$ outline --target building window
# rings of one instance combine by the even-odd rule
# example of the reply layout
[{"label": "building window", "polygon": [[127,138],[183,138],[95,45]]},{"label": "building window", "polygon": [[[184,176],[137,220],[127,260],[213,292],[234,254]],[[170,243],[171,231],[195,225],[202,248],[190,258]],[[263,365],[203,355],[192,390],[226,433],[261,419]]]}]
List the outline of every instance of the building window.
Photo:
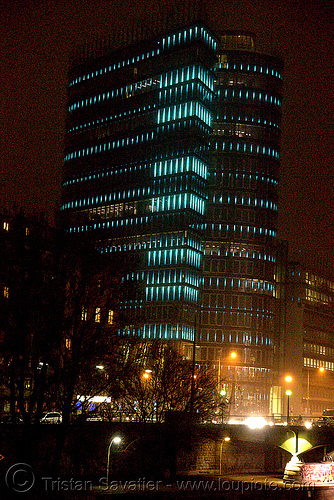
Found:
[{"label": "building window", "polygon": [[87,319],[88,312],[86,307],[84,306],[82,306],[81,319],[82,321],[86,321]]},{"label": "building window", "polygon": [[113,324],[114,312],[113,310],[109,310],[108,313],[108,325],[112,325]]},{"label": "building window", "polygon": [[101,312],[100,307],[97,307],[95,310],[95,322],[98,323],[100,322],[101,318]]},{"label": "building window", "polygon": [[71,349],[71,339],[67,338],[65,340],[65,345],[66,349]]},{"label": "building window", "polygon": [[3,294],[4,298],[8,299],[9,297],[9,288],[5,286],[4,286],[3,290]]},{"label": "building window", "polygon": [[9,223],[4,221],[3,224],[3,229],[7,231],[9,230]]}]

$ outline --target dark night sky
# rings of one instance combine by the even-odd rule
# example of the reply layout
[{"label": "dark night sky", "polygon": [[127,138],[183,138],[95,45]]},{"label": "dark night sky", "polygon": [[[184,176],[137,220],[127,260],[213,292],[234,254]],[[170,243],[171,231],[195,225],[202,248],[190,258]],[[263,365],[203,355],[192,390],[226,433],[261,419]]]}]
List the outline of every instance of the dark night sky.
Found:
[{"label": "dark night sky", "polygon": [[[0,7],[1,20],[0,51],[1,138],[0,143],[0,206],[10,207],[14,202],[28,210],[44,211],[51,216],[59,201],[66,97],[67,64],[69,53],[74,46],[127,26],[145,10],[150,10],[150,3],[137,0],[102,0],[98,1],[78,0],[21,1],[15,0],[2,0]],[[258,49],[283,56],[285,63],[285,87],[284,94],[280,197],[279,237],[289,241],[292,250],[305,252],[310,260],[328,261],[329,268],[333,266],[334,234],[333,208],[334,204],[333,135],[333,72],[334,20],[332,2],[316,0],[234,0],[230,1],[208,0],[204,4],[210,6],[211,18],[219,28],[250,30],[256,33]]]}]

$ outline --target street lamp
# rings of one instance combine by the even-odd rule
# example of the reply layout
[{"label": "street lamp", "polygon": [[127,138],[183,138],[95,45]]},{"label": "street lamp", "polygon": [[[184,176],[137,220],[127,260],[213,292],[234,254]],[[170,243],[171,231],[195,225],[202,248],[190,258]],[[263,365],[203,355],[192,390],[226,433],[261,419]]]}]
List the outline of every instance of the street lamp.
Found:
[{"label": "street lamp", "polygon": [[289,426],[290,422],[290,413],[289,415],[290,407],[290,396],[292,395],[292,391],[290,390],[286,390],[287,400],[287,423]]},{"label": "street lamp", "polygon": [[147,380],[151,376],[152,372],[152,370],[150,369],[145,369],[144,373],[143,374],[143,378]]},{"label": "street lamp", "polygon": [[[219,470],[220,477],[222,474],[223,450],[223,448],[226,454],[226,452],[227,443],[231,442],[230,441],[230,437],[229,436],[225,436],[222,441],[221,443],[220,450]],[[225,443],[225,447],[224,445]]]},{"label": "street lamp", "polygon": [[221,398],[220,402],[221,414],[221,423],[223,424],[226,411],[227,401],[227,393],[225,389],[224,388],[220,390],[219,394]]},{"label": "street lamp", "polygon": [[119,436],[114,436],[110,441],[108,448],[107,463],[107,472],[106,470],[107,485],[109,485],[109,478],[110,460],[111,445],[116,445],[117,447],[121,444],[122,440],[123,439]]}]

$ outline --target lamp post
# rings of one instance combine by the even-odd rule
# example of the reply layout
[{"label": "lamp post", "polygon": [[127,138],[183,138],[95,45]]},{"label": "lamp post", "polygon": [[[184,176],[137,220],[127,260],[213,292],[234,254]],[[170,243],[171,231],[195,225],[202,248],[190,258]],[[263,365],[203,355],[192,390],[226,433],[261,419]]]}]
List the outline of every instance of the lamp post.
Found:
[{"label": "lamp post", "polygon": [[292,391],[291,390],[287,390],[286,392],[287,398],[287,423],[289,426],[290,422],[290,396],[292,395]]},{"label": "lamp post", "polygon": [[[108,447],[107,464],[106,476],[107,488],[109,488],[109,477],[110,461],[111,449],[112,445],[116,445],[118,447],[122,442],[123,444],[123,438],[120,438],[122,437],[116,435],[111,439]],[[126,447],[123,446],[122,448],[119,452],[125,453],[133,444],[141,439],[141,437],[138,437],[130,442]]]},{"label": "lamp post", "polygon": [[284,381],[286,385],[286,389],[285,393],[288,397],[287,402],[287,422],[289,425],[290,413],[289,402],[289,398],[292,393],[291,390],[287,389],[289,387],[293,380],[293,377],[289,374],[288,374],[284,376]]},{"label": "lamp post", "polygon": [[[222,474],[222,465],[223,451],[223,447],[226,448],[227,443],[230,442],[230,438],[229,436],[225,436],[221,443],[220,450],[219,471],[220,477]],[[225,447],[224,445],[225,443]]]},{"label": "lamp post", "polygon": [[221,423],[223,424],[226,411],[227,401],[227,393],[225,389],[222,389],[219,394],[221,399],[220,401],[221,409]]},{"label": "lamp post", "polygon": [[190,392],[190,400],[189,409],[190,419],[194,418],[193,417],[194,404],[195,390],[195,383],[196,375],[195,377],[196,361],[196,353],[197,331],[197,324],[198,318],[197,313],[197,309],[195,310],[194,325],[193,343],[192,358],[191,383]]},{"label": "lamp post", "polygon": [[107,461],[107,469],[106,474],[107,482],[107,486],[109,486],[109,478],[110,460],[111,447],[114,443],[114,445],[119,446],[122,441],[122,438],[118,436],[114,436],[110,441],[108,448]]}]

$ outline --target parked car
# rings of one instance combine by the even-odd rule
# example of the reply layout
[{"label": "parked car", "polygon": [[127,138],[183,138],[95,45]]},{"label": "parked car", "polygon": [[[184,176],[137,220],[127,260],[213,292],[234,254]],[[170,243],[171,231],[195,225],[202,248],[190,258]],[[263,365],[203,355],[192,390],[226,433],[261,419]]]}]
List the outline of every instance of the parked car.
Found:
[{"label": "parked car", "polygon": [[[2,424],[10,424],[14,423],[13,419],[11,414],[6,414],[1,417],[0,422]],[[15,423],[20,424],[24,423],[21,417],[16,417],[16,421]]]},{"label": "parked car", "polygon": [[317,420],[313,423],[313,426],[319,427],[324,426],[330,426],[330,427],[334,426],[334,409],[328,409],[324,410],[321,418]]},{"label": "parked car", "polygon": [[48,412],[42,417],[41,422],[41,423],[50,424],[60,424],[62,421],[62,416],[60,412]]}]

